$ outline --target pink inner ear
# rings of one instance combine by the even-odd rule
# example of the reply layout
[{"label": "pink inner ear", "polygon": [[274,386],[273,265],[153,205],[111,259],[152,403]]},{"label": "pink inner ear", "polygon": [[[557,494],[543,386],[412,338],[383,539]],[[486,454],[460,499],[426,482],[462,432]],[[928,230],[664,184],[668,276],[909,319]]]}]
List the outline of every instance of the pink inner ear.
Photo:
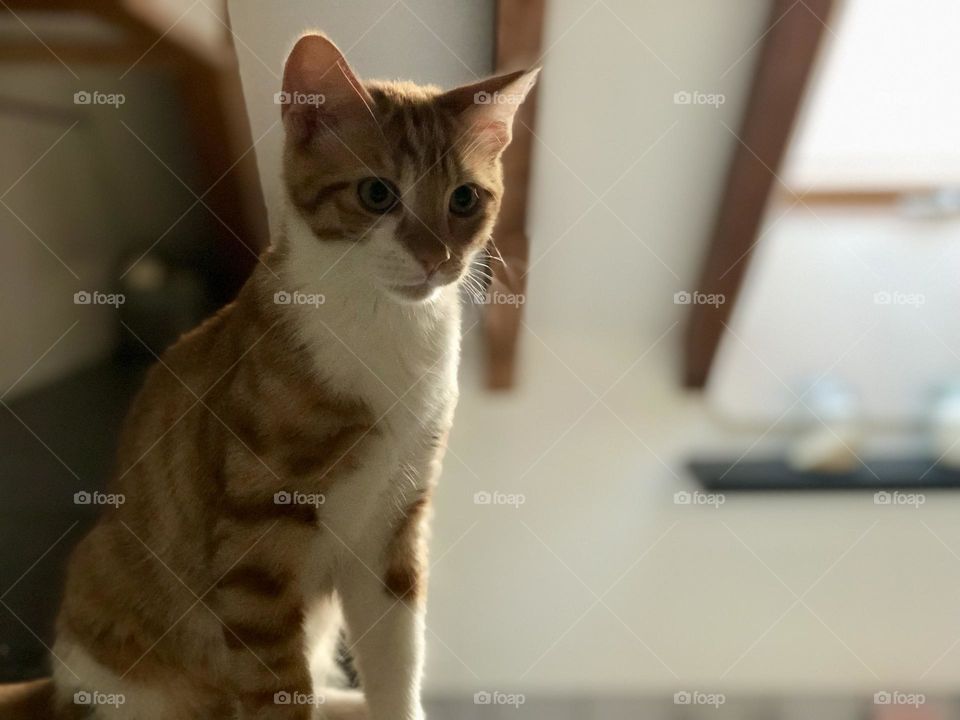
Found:
[{"label": "pink inner ear", "polygon": [[506,147],[509,143],[511,139],[511,128],[507,123],[501,120],[490,120],[476,119],[472,132],[475,143],[491,151],[498,152]]},{"label": "pink inner ear", "polygon": [[329,128],[336,122],[334,117],[318,108],[302,107],[284,104],[281,112],[288,135],[296,144],[301,145],[305,144],[315,135],[322,130]]},{"label": "pink inner ear", "polygon": [[440,102],[458,114],[474,144],[496,153],[502,151],[511,141],[514,116],[535,81],[538,70],[528,72],[521,71],[487,79],[449,91],[441,97]]}]

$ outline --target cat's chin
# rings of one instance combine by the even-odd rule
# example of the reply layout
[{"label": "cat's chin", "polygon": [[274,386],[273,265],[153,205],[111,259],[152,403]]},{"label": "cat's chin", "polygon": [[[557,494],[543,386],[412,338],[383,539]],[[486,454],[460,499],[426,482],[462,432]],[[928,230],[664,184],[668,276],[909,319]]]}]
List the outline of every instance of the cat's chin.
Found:
[{"label": "cat's chin", "polygon": [[429,301],[437,297],[442,290],[442,286],[437,286],[429,282],[425,282],[417,285],[391,285],[386,287],[386,290],[389,295],[400,302],[411,304],[417,304]]}]

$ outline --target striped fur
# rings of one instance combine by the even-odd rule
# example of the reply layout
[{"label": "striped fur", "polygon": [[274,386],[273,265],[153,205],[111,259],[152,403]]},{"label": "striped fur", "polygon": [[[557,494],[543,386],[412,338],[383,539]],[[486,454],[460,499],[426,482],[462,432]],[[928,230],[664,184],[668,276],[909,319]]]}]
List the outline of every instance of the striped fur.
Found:
[{"label": "striped fur", "polygon": [[[126,697],[120,706],[92,705],[92,718],[268,718],[304,720],[324,711],[328,716],[420,719],[426,516],[456,398],[459,327],[457,285],[490,235],[503,190],[499,157],[506,140],[502,107],[478,108],[466,101],[474,87],[447,93],[406,83],[359,83],[333,44],[318,35],[300,39],[287,63],[284,91],[325,95],[322,108],[283,107],[287,138],[282,165],[287,192],[283,230],[235,301],[166,351],[149,373],[123,428],[112,492],[123,494],[125,503],[108,511],[72,555],[58,625],[55,680],[63,717],[91,711],[72,702],[77,691]],[[343,617],[366,694],[364,706],[349,697],[319,706],[314,696],[332,676],[332,647]],[[374,214],[359,200],[358,183],[366,177],[388,178],[401,194],[399,205],[387,214]],[[479,207],[467,218],[448,208],[452,190],[465,182],[478,187]],[[524,93],[531,81],[526,75],[489,80],[491,92],[520,81]],[[277,299],[295,292],[325,299],[309,305]]]}]

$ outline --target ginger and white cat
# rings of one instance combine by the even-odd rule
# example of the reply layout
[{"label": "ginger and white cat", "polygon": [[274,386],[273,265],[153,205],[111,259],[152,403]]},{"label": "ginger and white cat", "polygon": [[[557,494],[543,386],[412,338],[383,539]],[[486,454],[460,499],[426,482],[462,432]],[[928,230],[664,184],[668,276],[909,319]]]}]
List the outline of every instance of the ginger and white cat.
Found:
[{"label": "ginger and white cat", "polygon": [[[125,503],[107,512],[72,556],[54,651],[55,681],[61,716],[140,720],[357,718],[419,720],[424,623],[425,518],[456,401],[460,327],[458,285],[490,238],[503,190],[500,156],[509,141],[514,114],[537,73],[515,73],[446,92],[402,82],[359,82],[334,44],[318,34],[299,39],[285,64],[282,112],[285,131],[283,229],[235,301],[170,348],[151,370],[125,424],[111,491],[125,495]],[[341,617],[360,677],[364,697],[329,690]]]}]

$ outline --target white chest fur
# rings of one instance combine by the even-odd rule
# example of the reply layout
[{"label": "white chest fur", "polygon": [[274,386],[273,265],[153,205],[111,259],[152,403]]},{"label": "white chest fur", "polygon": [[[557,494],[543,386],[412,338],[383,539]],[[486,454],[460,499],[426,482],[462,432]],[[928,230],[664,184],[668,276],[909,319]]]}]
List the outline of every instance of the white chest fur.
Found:
[{"label": "white chest fur", "polygon": [[350,514],[361,504],[369,508],[373,498],[416,490],[428,475],[423,465],[430,460],[431,439],[449,427],[456,402],[460,336],[460,310],[457,287],[443,287],[432,300],[415,304],[402,303],[385,295],[372,279],[362,245],[316,240],[305,226],[292,219],[287,228],[288,251],[277,282],[290,296],[290,311],[296,318],[295,325],[311,352],[318,376],[334,391],[351,400],[359,400],[369,407],[377,428],[375,440],[365,444],[361,472],[349,481],[350,488],[332,489],[326,511],[335,512],[339,503]]},{"label": "white chest fur", "polygon": [[291,300],[288,310],[296,316],[296,326],[313,355],[318,375],[329,383],[331,389],[368,405],[376,417],[388,423],[403,415],[404,408],[424,421],[443,417],[456,399],[456,375],[459,358],[460,310],[456,286],[444,287],[433,300],[417,304],[405,304],[384,295],[364,273],[362,262],[351,256],[357,250],[347,243],[325,242],[303,236],[295,238],[277,281]]},{"label": "white chest fur", "polygon": [[[350,476],[339,479],[327,491],[320,518],[326,532],[319,534],[312,552],[305,557],[305,592],[324,587],[342,559],[358,556],[379,557],[380,548],[387,542],[398,510],[407,506],[429,479],[432,438],[449,427],[456,402],[460,336],[460,310],[456,286],[445,288],[434,300],[408,306],[384,296],[370,279],[361,249],[347,243],[319,241],[294,220],[287,226],[289,250],[276,282],[291,296],[288,311],[295,314],[298,332],[309,347],[317,373],[330,390],[369,406],[377,431],[365,439],[360,465]],[[302,300],[313,300],[297,305],[294,292],[304,293]]]}]

